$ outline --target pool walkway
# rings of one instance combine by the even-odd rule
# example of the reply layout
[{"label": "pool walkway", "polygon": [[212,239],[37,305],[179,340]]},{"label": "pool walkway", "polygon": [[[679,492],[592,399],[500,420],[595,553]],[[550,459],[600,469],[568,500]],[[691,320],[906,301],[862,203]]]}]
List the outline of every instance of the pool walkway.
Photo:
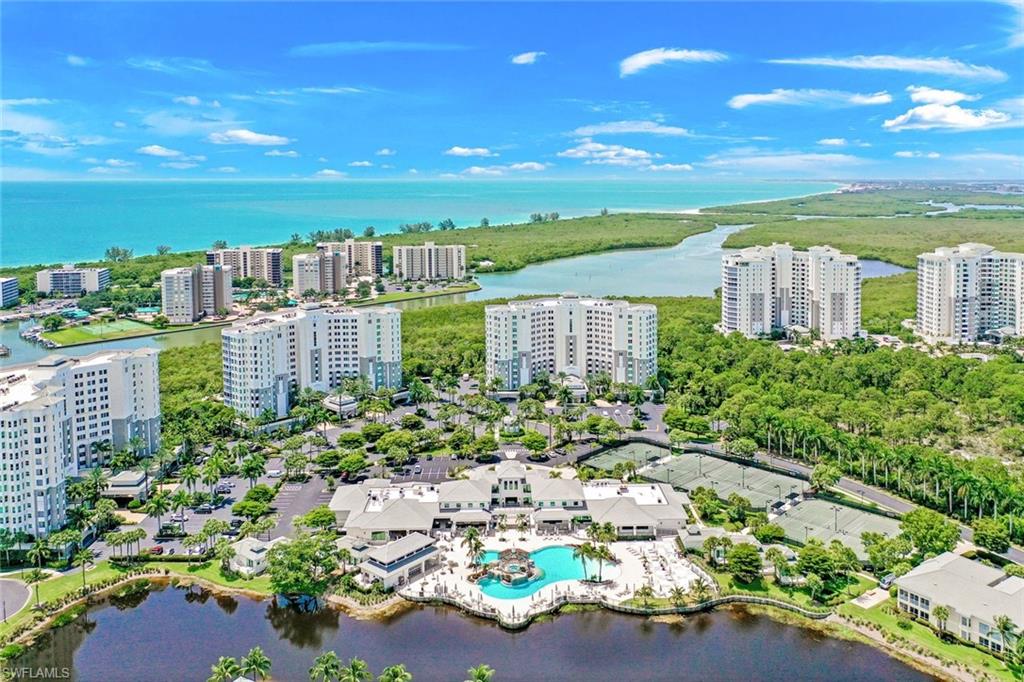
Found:
[{"label": "pool walkway", "polygon": [[[462,537],[442,539],[438,544],[442,554],[441,568],[401,589],[399,594],[414,600],[436,599],[454,604],[469,612],[496,619],[504,625],[512,627],[524,625],[538,615],[552,610],[566,601],[619,604],[630,599],[640,587],[651,584],[656,596],[667,597],[674,586],[687,590],[700,576],[700,569],[679,556],[674,537],[655,541],[632,541],[611,543],[610,547],[619,563],[603,567],[604,582],[599,584],[572,580],[554,582],[521,599],[500,599],[486,594],[469,576],[478,568],[470,568],[467,551],[461,545]],[[485,550],[499,551],[514,547],[530,552],[555,545],[572,546],[588,541],[584,536],[520,534],[507,531],[502,537],[498,535],[485,538]]]}]

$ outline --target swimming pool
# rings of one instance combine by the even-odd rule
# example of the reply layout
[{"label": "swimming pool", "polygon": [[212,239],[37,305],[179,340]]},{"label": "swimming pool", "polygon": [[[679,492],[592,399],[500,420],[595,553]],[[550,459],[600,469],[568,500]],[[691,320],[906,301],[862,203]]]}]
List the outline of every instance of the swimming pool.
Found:
[{"label": "swimming pool", "polygon": [[[547,585],[560,581],[584,579],[585,575],[583,561],[573,558],[573,548],[565,546],[549,546],[530,553],[531,559],[542,572],[541,577],[515,585],[506,585],[499,578],[485,577],[477,583],[485,595],[500,599],[518,599],[530,596]],[[498,551],[486,551],[483,556],[483,564],[498,559]],[[586,568],[588,573],[595,576],[598,572],[597,563],[588,561]],[[607,577],[612,567],[605,563],[602,571],[603,577]]]}]

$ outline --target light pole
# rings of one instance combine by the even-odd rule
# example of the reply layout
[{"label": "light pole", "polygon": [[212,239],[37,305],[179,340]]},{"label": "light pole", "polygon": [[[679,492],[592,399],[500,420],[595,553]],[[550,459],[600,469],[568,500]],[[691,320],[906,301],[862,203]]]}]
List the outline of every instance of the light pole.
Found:
[{"label": "light pole", "polygon": [[782,502],[781,501],[781,486],[780,484],[776,484],[775,486],[777,490],[778,496],[778,501]]},{"label": "light pole", "polygon": [[805,545],[808,539],[809,530],[811,529],[811,526],[807,525],[804,526],[805,534]]},{"label": "light pole", "polygon": [[742,465],[741,466],[741,488],[745,488],[745,471],[746,467]]},{"label": "light pole", "polygon": [[702,460],[704,456],[703,454],[699,453],[697,454],[698,464],[698,473],[699,477],[703,477],[702,470]]},{"label": "light pole", "polygon": [[839,532],[838,521],[838,514],[840,509],[837,505],[832,505],[831,508],[834,512],[834,529],[837,534]]}]

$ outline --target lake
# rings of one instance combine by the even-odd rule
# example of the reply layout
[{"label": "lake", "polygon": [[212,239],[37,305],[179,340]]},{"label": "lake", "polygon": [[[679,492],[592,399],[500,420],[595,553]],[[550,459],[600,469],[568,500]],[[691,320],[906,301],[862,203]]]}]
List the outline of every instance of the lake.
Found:
[{"label": "lake", "polygon": [[304,681],[316,655],[332,649],[344,660],[354,656],[365,659],[375,674],[389,664],[404,663],[418,682],[458,682],[469,668],[485,662],[495,669],[498,682],[557,681],[620,682],[624,680],[665,681],[746,681],[796,679],[805,682],[835,682],[871,680],[923,681],[933,679],[866,645],[829,638],[811,630],[783,624],[739,610],[724,610],[685,619],[680,625],[670,625],[604,611],[564,615],[513,633],[445,607],[419,607],[386,621],[356,620],[332,610],[305,613],[242,597],[214,596],[202,590],[166,587],[145,595],[94,607],[74,623],[44,636],[36,647],[17,660],[17,667],[70,668],[73,679],[88,682],[204,680],[219,656],[242,657],[252,646],[260,645],[272,661],[272,678],[279,681]]}]

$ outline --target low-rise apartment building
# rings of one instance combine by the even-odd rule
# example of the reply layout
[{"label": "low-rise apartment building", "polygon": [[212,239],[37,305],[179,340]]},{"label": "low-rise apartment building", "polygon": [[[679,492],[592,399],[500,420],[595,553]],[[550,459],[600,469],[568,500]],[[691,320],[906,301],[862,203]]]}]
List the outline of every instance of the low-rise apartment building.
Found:
[{"label": "low-rise apartment building", "polygon": [[206,252],[206,264],[228,266],[232,268],[233,276],[239,278],[251,278],[259,280],[264,280],[274,287],[282,287],[284,283],[283,274],[283,250],[279,248],[256,248],[249,246],[241,246],[236,248],[214,249]]},{"label": "low-rise apartment building", "polygon": [[643,385],[657,373],[657,308],[648,304],[634,304],[624,301],[587,298],[567,294],[560,297],[510,302],[486,307],[486,372],[488,381],[499,378],[503,390],[515,390],[544,374],[554,377],[561,373],[583,378],[600,373],[607,373],[613,382]]},{"label": "low-rise apartment building", "polygon": [[52,355],[35,362],[0,368],[0,528],[43,536],[65,523],[67,477],[78,475],[81,470],[103,464],[117,449],[137,447],[141,455],[156,452],[160,439],[160,414],[157,351],[148,348],[129,351],[107,351],[76,358]]},{"label": "low-rise apartment building", "polygon": [[[998,652],[1007,646],[996,626],[998,616],[1007,616],[1015,623],[1024,623],[1024,579],[1008,575],[1002,570],[951,552],[947,552],[927,560],[895,581],[898,590],[897,603],[900,609],[947,631],[963,640],[969,641]],[[939,622],[935,614],[935,608],[942,605],[950,612],[945,622]]]},{"label": "low-rise apartment building", "polygon": [[216,315],[223,311],[232,309],[232,282],[233,274],[231,266],[215,265],[196,265],[191,267],[183,267],[164,270],[161,274],[161,292],[162,312],[172,324],[190,324],[206,316]]},{"label": "low-rise apartment building", "polygon": [[81,268],[70,265],[65,265],[61,268],[40,270],[36,274],[36,288],[38,293],[48,295],[80,296],[87,293],[93,293],[109,289],[111,282],[111,274],[109,268]]},{"label": "low-rise apartment building", "polygon": [[987,244],[965,243],[954,247],[942,247],[918,257],[916,332],[930,342],[971,343],[985,336],[1024,336],[1024,253],[1002,252]]},{"label": "low-rise apartment building", "polygon": [[446,280],[460,280],[466,277],[466,247],[462,245],[437,245],[431,241],[419,246],[393,246],[393,262],[392,271],[396,278],[405,281],[423,280],[427,281]]},{"label": "low-rise apartment building", "polygon": [[804,251],[796,251],[788,244],[774,244],[768,247],[758,246],[723,255],[722,260],[722,310],[719,328],[724,333],[739,332],[750,338],[767,335],[774,331],[802,328],[818,333],[826,341],[857,336],[861,326],[861,266],[856,256],[842,253],[829,246],[816,246]]},{"label": "low-rise apartment building", "polygon": [[401,314],[398,309],[369,307],[364,308],[328,307],[308,302],[286,312],[273,313],[239,322],[222,330],[224,402],[245,416],[256,417],[269,411],[280,418],[288,414],[293,393],[306,388],[327,392],[339,388],[345,378],[366,377],[374,390],[381,388],[399,389],[402,383]]}]

